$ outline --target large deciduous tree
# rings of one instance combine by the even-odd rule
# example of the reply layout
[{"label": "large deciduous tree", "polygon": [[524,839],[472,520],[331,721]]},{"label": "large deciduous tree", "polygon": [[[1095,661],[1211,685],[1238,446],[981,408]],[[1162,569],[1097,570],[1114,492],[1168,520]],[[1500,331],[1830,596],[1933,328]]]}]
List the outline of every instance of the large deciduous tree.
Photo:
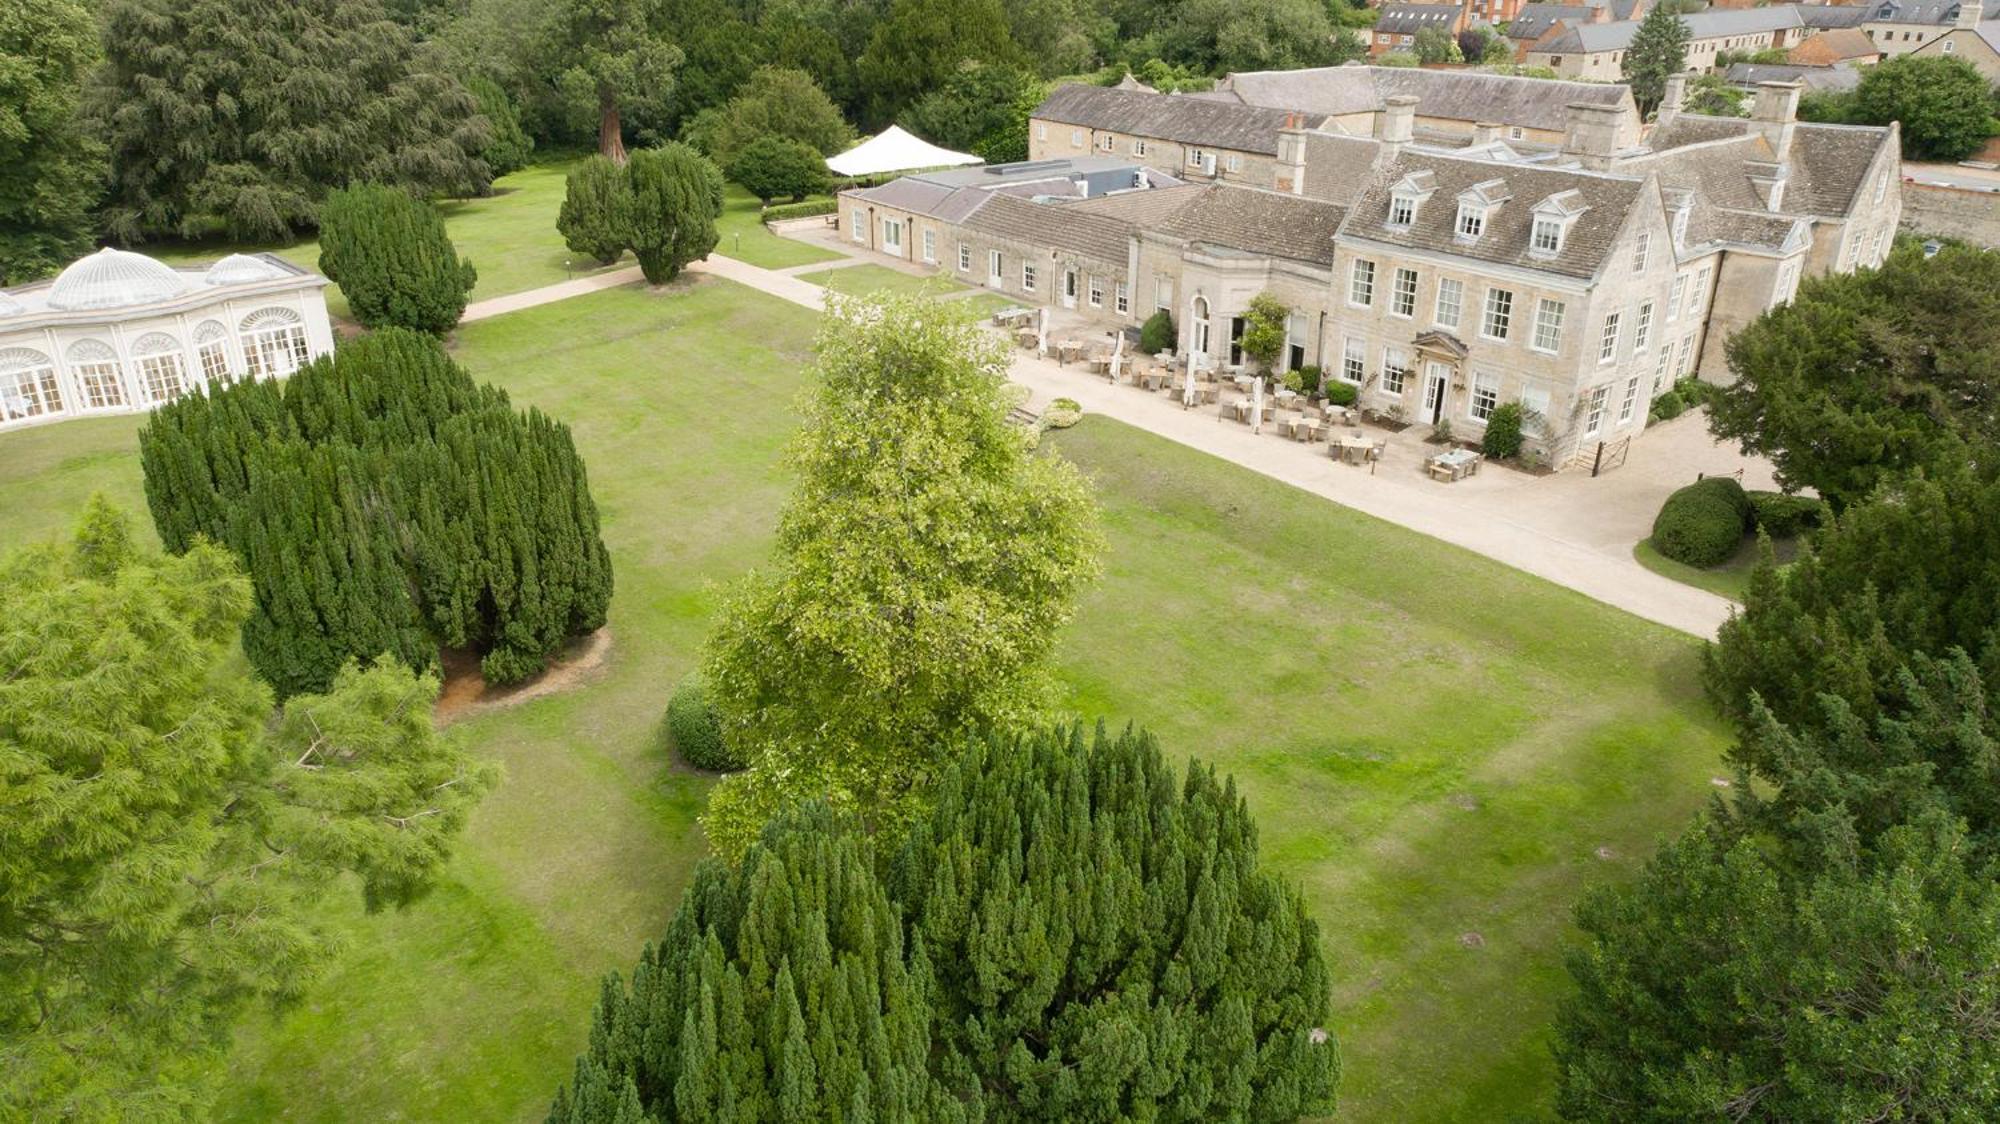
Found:
[{"label": "large deciduous tree", "polygon": [[245,559],[255,597],[242,637],[250,662],[281,696],[324,689],[342,665],[390,653],[418,668],[435,666],[439,646],[477,650],[488,682],[515,683],[546,667],[567,640],[602,627],[613,582],[584,468],[566,427],[535,411],[515,412],[502,391],[475,383],[434,337],[388,328],[343,345],[335,354],[312,362],[285,383],[249,382],[183,398],[158,409],[139,436],[147,496],[161,540],[173,551],[189,549],[200,537],[227,545]]},{"label": "large deciduous tree", "polygon": [[830,176],[823,157],[815,149],[796,141],[768,136],[752,142],[738,153],[731,167],[731,178],[766,204],[781,194],[797,201],[808,195],[826,192],[829,187]]},{"label": "large deciduous tree", "polygon": [[975,153],[993,164],[1027,159],[1028,115],[1046,96],[1046,85],[1025,70],[1010,66],[967,61],[940,85],[911,104],[902,114],[899,122],[909,131],[944,147]]},{"label": "large deciduous tree", "polygon": [[544,32],[541,69],[552,75],[559,99],[575,114],[588,114],[596,121],[598,152],[619,165],[625,163],[624,118],[635,105],[645,107],[648,119],[665,125],[676,72],[684,59],[679,49],[655,33],[651,5],[645,0],[553,0]]},{"label": "large deciduous tree", "polygon": [[477,275],[471,262],[459,256],[435,208],[399,189],[373,184],[333,191],[321,209],[320,270],[339,286],[356,318],[368,328],[403,327],[441,335],[457,325]]},{"label": "large deciduous tree", "polygon": [[964,62],[1012,63],[1019,55],[1010,37],[1005,10],[999,0],[892,0],[885,15],[875,26],[866,51],[858,62],[859,80],[868,94],[870,121],[887,123],[922,95],[939,86]]},{"label": "large deciduous tree", "polygon": [[1929,260],[1912,244],[1893,251],[1879,269],[1807,280],[1794,300],[1759,317],[1730,340],[1726,353],[1737,381],[1711,395],[1710,425],[1716,436],[1737,440],[1745,451],[1769,455],[1786,487],[1814,489],[1836,506],[1860,501],[1882,483],[1962,461],[1968,449],[1992,449],[2000,439],[2000,252],[1950,246]]},{"label": "large deciduous tree", "polygon": [[686,264],[706,257],[718,242],[716,223],[722,209],[724,180],[718,167],[690,146],[671,141],[661,147],[634,152],[628,170],[632,208],[630,245],[648,281],[658,285],[674,279]]},{"label": "large deciduous tree", "polygon": [[1666,79],[1687,69],[1686,54],[1691,32],[1673,7],[1664,4],[1655,6],[1648,12],[1635,31],[1621,63],[1621,73],[1632,91],[1635,102],[1642,113],[1650,114],[1664,98]]},{"label": "large deciduous tree", "polygon": [[781,516],[776,555],[768,569],[746,577],[726,598],[705,655],[705,676],[731,743],[754,767],[725,781],[710,804],[708,831],[726,853],[739,853],[774,808],[825,793],[839,809],[890,818],[945,765],[940,748],[972,729],[1039,717],[1050,700],[1049,653],[1084,584],[1096,573],[1101,544],[1089,487],[1065,460],[1029,452],[1019,432],[1008,424],[1004,349],[970,322],[927,300],[888,297],[843,303],[821,323],[814,395],[789,459],[799,481]]},{"label": "large deciduous tree", "polygon": [[688,129],[688,139],[722,167],[732,167],[738,154],[759,138],[772,137],[800,142],[825,156],[846,149],[854,135],[839,109],[807,74],[799,70],[768,66],[759,68],[723,106],[702,116]]},{"label": "large deciduous tree", "polygon": [[220,234],[239,240],[279,240],[316,222],[318,205],[329,190],[359,182],[389,183],[420,195],[483,193],[492,175],[478,155],[491,138],[491,128],[467,89],[450,75],[428,69],[409,29],[388,17],[373,0],[304,0],[276,5],[240,0],[112,0],[102,16],[106,62],[93,98],[96,127],[110,148],[112,175],[106,214],[110,233],[127,241],[162,235],[198,237]]},{"label": "large deciduous tree", "polygon": [[1770,1121],[1985,1120],[2000,1114],[2000,1039],[1991,1030],[2000,1019],[2000,887],[1967,860],[1965,841],[1949,817],[1933,814],[1892,830],[1867,850],[1834,849],[1806,864],[1790,861],[1772,842],[1710,818],[1661,850],[1635,885],[1594,890],[1577,911],[1585,941],[1567,960],[1578,990],[1563,1006],[1557,1022],[1558,1112],[1567,1120],[1622,1124],[1698,1120]]},{"label": "large deciduous tree", "polygon": [[1992,83],[1963,57],[1901,55],[1864,69],[1851,106],[1854,122],[1881,126],[1900,121],[1902,156],[1912,160],[1959,161],[1977,151],[1989,136],[1996,105]]},{"label": "large deciduous tree", "polygon": [[249,585],[226,550],[203,542],[172,558],[135,547],[123,516],[94,500],[71,543],[16,552],[0,567],[0,794],[0,980],[0,1103],[26,1120],[199,1118],[230,1027],[252,1001],[296,998],[339,946],[313,922],[318,901],[354,874],[370,908],[409,902],[431,884],[494,771],[433,731],[430,714],[438,683],[391,662],[338,674],[326,694],[294,697],[273,725],[269,692],[242,671],[234,649],[252,599]]},{"label": "large deciduous tree", "polygon": [[644,951],[630,981],[606,979],[586,1051],[549,1117],[554,1124],[641,1119],[769,1121],[840,1120],[1290,1120],[1333,1111],[1340,1056],[1327,1024],[1329,976],[1315,927],[1296,890],[1260,867],[1249,811],[1230,783],[1197,766],[1178,778],[1147,735],[1066,731],[976,740],[943,771],[934,802],[893,849],[819,803],[781,815],[734,869],[714,860],[700,867],[661,943]]},{"label": "large deciduous tree", "polygon": [[102,191],[105,169],[103,144],[80,120],[79,101],[85,74],[99,56],[95,24],[90,10],[74,0],[12,0],[0,9],[0,285],[18,284],[52,273],[89,250],[95,229],[91,211]]}]

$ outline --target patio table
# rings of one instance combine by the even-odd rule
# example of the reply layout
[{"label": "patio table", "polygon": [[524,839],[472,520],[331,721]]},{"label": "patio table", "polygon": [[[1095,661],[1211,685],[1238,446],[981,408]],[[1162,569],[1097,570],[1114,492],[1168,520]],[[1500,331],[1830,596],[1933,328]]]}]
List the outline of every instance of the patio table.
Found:
[{"label": "patio table", "polygon": [[1322,423],[1318,418],[1307,416],[1299,416],[1289,420],[1291,435],[1294,439],[1310,443],[1318,439],[1319,433]]},{"label": "patio table", "polygon": [[1463,449],[1456,449],[1434,455],[1430,460],[1431,472],[1434,478],[1440,478],[1448,482],[1455,482],[1467,476],[1476,474],[1478,470],[1479,454]]},{"label": "patio table", "polygon": [[1370,449],[1375,443],[1365,436],[1349,434],[1341,436],[1338,440],[1338,448],[1341,459],[1346,463],[1359,464],[1364,462]]}]

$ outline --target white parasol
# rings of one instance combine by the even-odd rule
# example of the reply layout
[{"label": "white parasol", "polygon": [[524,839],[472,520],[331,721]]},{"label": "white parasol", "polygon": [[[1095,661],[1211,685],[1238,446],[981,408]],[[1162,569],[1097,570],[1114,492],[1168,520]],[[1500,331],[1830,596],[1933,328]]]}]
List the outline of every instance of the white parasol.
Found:
[{"label": "white parasol", "polygon": [[1263,419],[1263,378],[1254,378],[1252,385],[1252,421],[1253,433],[1261,433],[1261,423]]},{"label": "white parasol", "polygon": [[1048,353],[1048,308],[1044,306],[1037,309],[1037,353],[1039,358],[1046,358]]},{"label": "white parasol", "polygon": [[1193,407],[1196,403],[1198,395],[1197,384],[1197,372],[1190,363],[1185,373],[1184,379],[1183,398],[1184,409]]},{"label": "white parasol", "polygon": [[1111,383],[1115,385],[1118,381],[1122,364],[1122,352],[1124,341],[1124,332],[1117,332],[1113,353],[1110,360],[1108,369]]}]

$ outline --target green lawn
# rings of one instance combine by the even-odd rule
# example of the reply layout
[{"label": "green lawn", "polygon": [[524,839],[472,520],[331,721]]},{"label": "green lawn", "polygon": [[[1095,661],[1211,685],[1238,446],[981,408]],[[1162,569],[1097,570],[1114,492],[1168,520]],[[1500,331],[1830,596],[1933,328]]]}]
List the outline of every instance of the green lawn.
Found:
[{"label": "green lawn", "polygon": [[[1499,1120],[1544,1113],[1551,1077],[1545,1042],[1569,908],[1583,884],[1627,875],[1708,794],[1723,738],[1697,693],[1693,643],[1558,588],[1103,418],[1050,437],[1098,482],[1111,545],[1107,571],[1061,643],[1063,675],[1078,713],[1153,727],[1174,756],[1196,755],[1234,774],[1258,817],[1267,858],[1301,883],[1331,955],[1346,1068],[1342,1118],[1361,1121]],[[349,949],[307,1003],[276,1020],[257,1014],[239,1031],[223,1120],[538,1120],[580,1045],[600,972],[629,968],[643,942],[661,932],[702,845],[695,821],[707,782],[671,766],[657,742],[666,695],[690,665],[713,604],[713,586],[763,559],[787,484],[777,457],[791,427],[813,313],[717,280],[650,292],[632,286],[465,326],[456,347],[475,374],[570,423],[589,466],[617,573],[607,668],[570,692],[462,720],[452,730],[506,765],[507,780],[477,812],[444,886],[407,912],[369,918],[345,902],[333,911]],[[64,423],[0,436],[0,541],[40,537],[64,525],[92,487],[143,510],[129,418]]]},{"label": "green lawn", "polygon": [[[447,201],[439,205],[448,231],[461,255],[471,259],[479,274],[470,298],[476,300],[522,291],[597,272],[604,267],[569,250],[555,227],[572,162],[532,166],[496,180],[491,197]],[[137,249],[170,262],[205,262],[239,250],[273,249],[283,257],[307,268],[317,268],[318,250],[316,238],[283,247],[231,245],[217,242],[148,244]],[[330,310],[337,316],[346,316],[346,303],[331,291]]]},{"label": "green lawn", "polygon": [[879,264],[869,263],[860,265],[801,274],[799,279],[820,285],[839,293],[857,295],[885,292],[907,294],[945,295],[962,291],[964,287],[949,279],[939,276],[916,276]]},{"label": "green lawn", "polygon": [[[1660,575],[1740,602],[1743,598],[1757,560],[1756,537],[1747,535],[1736,553],[1719,566],[1705,569],[1688,565],[1664,556],[1646,538],[1633,547],[1634,558],[1644,567]],[[1796,539],[1785,539],[1774,542],[1774,553],[1781,566],[1797,553],[1799,545]]]},{"label": "green lawn", "polygon": [[723,212],[717,223],[719,238],[717,252],[759,267],[778,269],[840,259],[841,255],[833,250],[773,234],[761,221],[759,201],[740,186],[732,183],[727,186]]}]

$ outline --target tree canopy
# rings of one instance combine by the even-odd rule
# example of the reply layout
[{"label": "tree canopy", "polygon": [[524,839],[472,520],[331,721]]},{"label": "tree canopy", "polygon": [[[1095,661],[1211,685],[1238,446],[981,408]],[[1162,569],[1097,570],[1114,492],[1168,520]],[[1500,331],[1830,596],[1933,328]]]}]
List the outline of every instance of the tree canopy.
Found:
[{"label": "tree canopy", "polygon": [[471,262],[459,256],[435,208],[401,190],[372,184],[338,190],[330,194],[322,209],[319,266],[326,277],[338,284],[357,320],[369,328],[401,327],[443,335],[458,324],[477,275]]},{"label": "tree canopy", "polygon": [[912,103],[901,115],[900,124],[913,133],[941,146],[973,153],[994,164],[1027,159],[1028,115],[1045,98],[1047,86],[1023,69],[1005,65],[966,62],[944,80],[943,84]]},{"label": "tree canopy", "polygon": [[752,143],[766,137],[797,141],[826,156],[847,148],[854,134],[839,110],[808,74],[798,70],[768,66],[759,68],[721,108],[710,111],[690,124],[687,139],[722,167],[732,167],[737,156]]},{"label": "tree canopy", "polygon": [[1737,382],[1710,395],[1710,427],[1718,437],[1737,440],[1744,451],[1771,456],[1785,488],[1813,488],[1835,505],[1859,502],[1883,482],[1963,460],[1970,449],[1991,449],[2000,439],[2000,253],[1970,247],[1950,246],[1928,260],[1914,244],[1897,247],[1879,269],[1826,275],[1803,282],[1794,300],[1759,317],[1731,339],[1726,352]]},{"label": "tree canopy", "polygon": [[1663,99],[1667,77],[1687,71],[1686,52],[1691,33],[1674,9],[1665,4],[1653,6],[1641,21],[1621,62],[1621,73],[1631,89],[1635,102],[1642,113],[1650,114]]},{"label": "tree canopy", "polygon": [[89,250],[95,229],[91,209],[103,191],[105,148],[81,119],[80,106],[84,76],[99,56],[92,11],[74,0],[12,0],[0,10],[0,286],[20,284],[54,272]]},{"label": "tree canopy", "polygon": [[1989,136],[1997,107],[1993,86],[1971,63],[1951,55],[1905,55],[1890,58],[1875,66],[1863,68],[1863,76],[1853,95],[1852,112],[1857,123],[1885,126],[1900,121],[1903,157],[1914,160],[1959,161],[1977,151]]},{"label": "tree canopy", "polygon": [[754,141],[739,152],[731,169],[731,178],[766,204],[781,194],[799,200],[810,194],[823,193],[830,187],[830,174],[822,156],[814,149],[799,142],[772,136],[767,136]]},{"label": "tree canopy", "polygon": [[545,668],[567,640],[602,627],[613,582],[585,472],[566,427],[537,411],[515,412],[501,390],[476,384],[433,337],[387,328],[347,343],[283,382],[253,381],[184,397],[157,409],[139,435],[147,496],[159,535],[170,550],[188,550],[200,538],[225,544],[245,560],[255,600],[242,634],[249,661],[281,696],[324,689],[344,664],[390,653],[411,667],[433,668],[440,647],[473,649],[488,682],[515,683]]},{"label": "tree canopy", "polygon": [[874,29],[858,65],[858,77],[871,93],[866,114],[870,122],[888,122],[929,90],[936,89],[966,61],[1003,64],[1015,62],[1019,54],[1011,39],[1005,9],[999,0],[891,0],[885,14]]},{"label": "tree canopy", "polygon": [[725,180],[717,166],[690,146],[671,141],[663,146],[634,153],[628,172],[632,210],[630,244],[647,280],[657,285],[674,279],[688,262],[705,258],[718,242],[716,222],[722,211]]},{"label": "tree canopy", "polygon": [[754,767],[725,780],[711,804],[707,829],[725,853],[739,853],[771,810],[824,793],[841,810],[888,818],[942,768],[941,747],[972,730],[1038,718],[1049,701],[1048,657],[1082,587],[1095,574],[1101,545],[1090,490],[1072,466],[1052,456],[1032,454],[1006,418],[1005,353],[970,321],[917,297],[842,302],[820,325],[813,396],[788,459],[798,482],[780,517],[777,548],[768,568],[745,577],[726,597],[704,655],[705,677],[730,742]]},{"label": "tree canopy", "polygon": [[428,68],[411,32],[370,0],[306,0],[274,5],[238,0],[111,0],[102,12],[106,61],[94,92],[94,128],[110,147],[111,174],[105,224],[116,238],[225,236],[240,241],[279,241],[316,222],[319,204],[330,190],[363,181],[394,185],[418,195],[483,193],[492,175],[479,154],[493,135],[474,98],[455,77]]},{"label": "tree canopy", "polygon": [[554,0],[549,4],[537,65],[552,77],[552,85],[570,123],[588,119],[595,125],[598,153],[618,164],[625,163],[624,118],[639,108],[645,121],[665,127],[670,112],[666,109],[683,56],[677,47],[655,34],[653,7],[647,0]]},{"label": "tree canopy", "polygon": [[391,661],[338,673],[326,693],[293,697],[273,724],[269,692],[243,671],[234,651],[252,599],[250,586],[226,550],[201,542],[170,558],[137,547],[123,515],[93,500],[72,541],[13,552],[0,568],[0,762],[9,813],[0,817],[0,1051],[0,1102],[40,1119],[142,1119],[201,1115],[230,1026],[252,1001],[295,999],[339,945],[315,922],[318,901],[354,874],[370,909],[408,902],[427,890],[494,772],[431,728],[437,682]]},{"label": "tree canopy", "polygon": [[557,1124],[619,1119],[787,1121],[828,1117],[893,1121],[1150,1119],[1286,1121],[1332,1111],[1340,1057],[1327,1025],[1329,977],[1316,930],[1296,890],[1260,867],[1249,811],[1230,783],[1195,765],[1180,779],[1149,736],[1072,730],[975,739],[943,768],[934,800],[901,843],[890,849],[818,802],[780,816],[734,868],[712,860],[700,867],[661,943],[645,949],[628,985],[614,974],[604,984],[586,1051],[549,1117]]}]

